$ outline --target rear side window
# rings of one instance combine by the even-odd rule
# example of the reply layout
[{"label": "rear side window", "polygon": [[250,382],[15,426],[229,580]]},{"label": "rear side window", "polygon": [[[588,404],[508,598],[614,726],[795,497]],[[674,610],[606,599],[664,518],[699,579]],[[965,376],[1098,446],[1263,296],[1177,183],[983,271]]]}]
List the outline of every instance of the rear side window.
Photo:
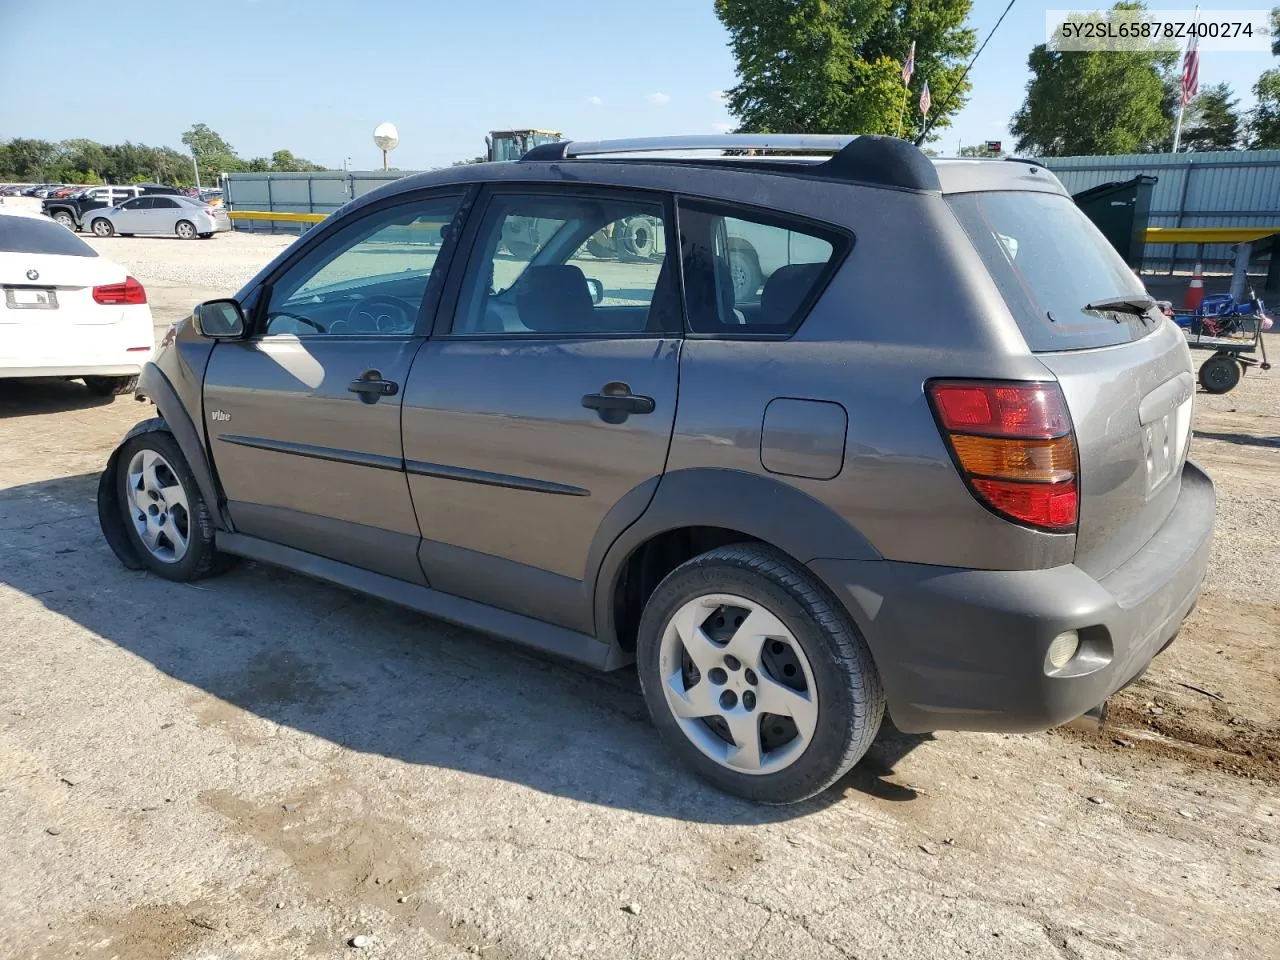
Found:
[{"label": "rear side window", "polygon": [[87,257],[96,257],[97,253],[87,244],[61,225],[53,221],[35,217],[0,215],[0,252],[57,255]]},{"label": "rear side window", "polygon": [[687,309],[691,333],[724,336],[787,336],[796,330],[827,283],[850,244],[848,236],[802,221],[719,204],[684,201],[680,203],[680,226]]},{"label": "rear side window", "polygon": [[1033,353],[1116,345],[1142,338],[1156,326],[1133,314],[1083,309],[1087,304],[1146,295],[1145,287],[1111,245],[1068,196],[1027,191],[960,193],[946,198],[976,248]]}]

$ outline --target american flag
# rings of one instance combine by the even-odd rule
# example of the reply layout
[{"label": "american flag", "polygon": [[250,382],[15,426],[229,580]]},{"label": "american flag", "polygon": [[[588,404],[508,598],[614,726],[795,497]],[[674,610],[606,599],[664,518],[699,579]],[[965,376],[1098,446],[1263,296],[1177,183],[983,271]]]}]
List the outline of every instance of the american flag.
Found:
[{"label": "american flag", "polygon": [[1181,85],[1181,102],[1185,106],[1198,94],[1198,77],[1199,55],[1197,45],[1197,36],[1193,33],[1189,40],[1184,57]]},{"label": "american flag", "polygon": [[919,107],[922,114],[927,115],[931,107],[932,101],[927,80],[923,83],[923,87],[919,102]]},{"label": "american flag", "polygon": [[914,72],[915,66],[915,44],[914,40],[911,44],[907,57],[903,64],[902,71],[902,79],[905,86],[909,86],[910,80]]}]

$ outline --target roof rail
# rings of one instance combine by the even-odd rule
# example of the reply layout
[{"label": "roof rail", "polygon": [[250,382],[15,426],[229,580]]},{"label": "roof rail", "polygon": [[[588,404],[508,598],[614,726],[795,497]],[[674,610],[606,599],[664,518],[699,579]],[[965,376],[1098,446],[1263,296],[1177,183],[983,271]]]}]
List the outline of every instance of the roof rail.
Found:
[{"label": "roof rail", "polygon": [[834,154],[855,139],[853,135],[755,134],[714,134],[620,139],[595,141],[563,141],[540,145],[527,153],[521,158],[531,160],[568,159],[592,155],[700,150],[756,150],[794,154],[803,153]]},{"label": "roof rail", "polygon": [[561,141],[539,145],[524,154],[519,162],[544,162],[620,154],[677,152],[698,150],[755,151],[766,153],[831,155],[829,159],[806,170],[807,174],[841,180],[880,184],[910,189],[938,191],[941,186],[935,168],[923,152],[907,141],[893,137],[874,135],[794,134],[725,134],[623,139],[598,141]]}]

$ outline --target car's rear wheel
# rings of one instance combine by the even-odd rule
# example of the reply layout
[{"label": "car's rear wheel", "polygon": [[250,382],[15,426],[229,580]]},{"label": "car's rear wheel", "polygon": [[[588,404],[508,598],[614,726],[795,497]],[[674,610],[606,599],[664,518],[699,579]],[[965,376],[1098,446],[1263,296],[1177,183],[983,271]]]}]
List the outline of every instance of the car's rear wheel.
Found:
[{"label": "car's rear wheel", "polygon": [[170,433],[155,430],[134,437],[122,446],[119,457],[118,480],[119,506],[124,515],[126,530],[140,562],[152,572],[173,581],[191,581],[216,572],[224,565],[214,543],[214,524],[180,448]]},{"label": "car's rear wheel", "polygon": [[87,388],[92,392],[101,396],[116,396],[130,394],[134,392],[138,382],[138,376],[119,377],[97,376],[85,376],[83,380]]},{"label": "car's rear wheel", "polygon": [[101,238],[111,237],[115,231],[112,223],[104,218],[95,218],[91,224],[91,229],[94,235]]},{"label": "car's rear wheel", "polygon": [[189,240],[197,237],[197,232],[195,226],[189,221],[181,220],[176,224],[175,233],[180,239]]},{"label": "car's rear wheel", "polygon": [[203,240],[204,239],[210,239],[215,235],[211,232],[203,232],[199,234],[199,238]]},{"label": "car's rear wheel", "polygon": [[1206,360],[1202,365],[1199,372],[1199,381],[1206,391],[1213,394],[1220,394],[1228,392],[1238,385],[1241,375],[1241,368],[1239,362],[1231,356],[1216,354]]},{"label": "car's rear wheel", "polygon": [[55,213],[52,218],[58,223],[70,230],[74,232],[78,229],[74,219],[68,211],[60,210]]},{"label": "car's rear wheel", "polygon": [[696,773],[724,791],[755,801],[774,804],[799,802],[828,788],[862,757],[878,733],[884,710],[883,688],[868,648],[845,611],[793,560],[764,545],[742,544],[711,550],[681,565],[664,579],[645,606],[637,643],[638,670],[647,705],[659,731]]}]

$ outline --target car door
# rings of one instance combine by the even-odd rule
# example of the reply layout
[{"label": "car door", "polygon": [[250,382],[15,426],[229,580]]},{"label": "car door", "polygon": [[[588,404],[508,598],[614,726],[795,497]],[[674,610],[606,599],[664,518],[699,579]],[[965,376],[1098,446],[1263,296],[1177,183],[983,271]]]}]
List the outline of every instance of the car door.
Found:
[{"label": "car door", "polygon": [[[139,232],[158,234],[174,234],[178,219],[192,219],[191,215],[183,216],[183,210],[180,204],[171,197],[163,196],[153,196],[149,198],[149,208],[143,216],[144,226]],[[192,208],[191,214],[195,214]]]},{"label": "car door", "polygon": [[[670,210],[667,199],[650,194],[563,186],[549,189],[496,188],[484,195],[462,241],[470,252],[465,269],[453,271],[434,335],[413,364],[405,394],[404,447],[409,483],[423,538],[421,564],[434,588],[586,632],[593,630],[594,578],[588,569],[593,544],[607,542],[645,511],[664,469],[675,413],[682,324]],[[650,231],[642,247],[633,241]]]},{"label": "car door", "polygon": [[151,204],[152,198],[144,196],[125,201],[117,207],[111,218],[114,227],[117,233],[132,233],[145,232],[147,215]]},{"label": "car door", "polygon": [[273,271],[249,297],[251,333],[244,340],[220,342],[213,350],[205,375],[204,410],[214,461],[237,531],[412,582],[424,582],[417,558],[419,531],[404,472],[401,441],[401,404],[411,363],[425,339],[448,255],[444,229],[460,212],[462,195],[454,192],[383,202],[356,216],[347,217],[300,244],[299,251]]}]

